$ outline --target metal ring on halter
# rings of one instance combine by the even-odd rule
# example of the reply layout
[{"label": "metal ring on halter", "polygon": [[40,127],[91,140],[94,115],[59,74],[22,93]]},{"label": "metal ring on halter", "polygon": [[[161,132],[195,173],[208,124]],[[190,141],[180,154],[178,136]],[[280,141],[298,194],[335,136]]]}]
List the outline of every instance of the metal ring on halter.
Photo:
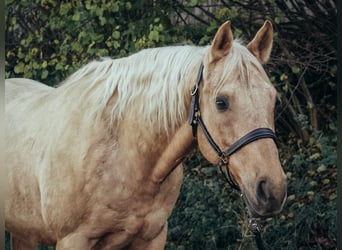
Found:
[{"label": "metal ring on halter", "polygon": [[197,95],[196,94],[198,90],[198,84],[197,84],[195,85],[194,85],[193,89],[191,91],[191,96]]},{"label": "metal ring on halter", "polygon": [[221,173],[232,188],[237,190],[240,191],[240,189],[237,183],[236,183],[229,170],[229,156],[223,154],[220,158],[218,165],[219,168]]},{"label": "metal ring on halter", "polygon": [[203,74],[203,70],[204,66],[203,63],[201,63],[197,76],[195,85],[191,91],[191,96],[197,95],[196,94],[198,90],[199,84],[202,78]]},{"label": "metal ring on halter", "polygon": [[263,243],[261,236],[261,228],[259,224],[258,223],[255,218],[250,218],[249,221],[250,230],[253,232],[258,249],[259,250],[264,250],[266,249]]}]

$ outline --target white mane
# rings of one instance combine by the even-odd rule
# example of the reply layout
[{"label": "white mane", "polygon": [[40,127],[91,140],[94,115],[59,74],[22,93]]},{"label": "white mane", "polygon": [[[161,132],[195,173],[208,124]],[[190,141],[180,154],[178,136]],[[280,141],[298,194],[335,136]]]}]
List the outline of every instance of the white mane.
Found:
[{"label": "white mane", "polygon": [[[73,89],[78,92],[80,104],[87,98],[92,103],[86,109],[92,120],[100,118],[112,97],[116,98],[110,109],[110,123],[113,124],[127,114],[143,119],[140,124],[148,128],[171,131],[182,123],[187,117],[187,105],[190,101],[190,88],[194,84],[199,66],[209,48],[210,47],[178,46],[149,49],[145,49],[126,58],[114,59],[106,58],[100,61],[95,61],[86,65],[72,75],[62,84],[61,88],[65,88],[65,93],[70,93]],[[257,61],[248,51],[248,50],[237,42],[235,42],[231,52],[225,61],[224,72],[222,72],[221,79],[215,88],[219,89],[236,70],[244,75],[248,72],[245,63],[246,56],[253,61]]]},{"label": "white mane", "polygon": [[65,88],[65,92],[70,92],[72,88],[78,88],[80,99],[89,98],[92,100],[91,110],[87,110],[88,114],[93,116],[93,118],[100,118],[102,112],[106,107],[110,99],[114,94],[117,99],[111,109],[111,123],[119,120],[127,113],[134,113],[137,117],[146,118],[142,126],[147,126],[151,125],[155,129],[162,129],[171,131],[178,124],[186,119],[187,112],[184,105],[191,99],[187,100],[185,93],[190,93],[190,89],[184,89],[193,83],[189,83],[189,79],[193,79],[204,55],[203,48],[188,46],[182,46],[180,47],[170,47],[151,49],[147,49],[128,57],[114,60],[106,58],[101,61],[95,61],[86,65],[69,77],[61,86]]}]

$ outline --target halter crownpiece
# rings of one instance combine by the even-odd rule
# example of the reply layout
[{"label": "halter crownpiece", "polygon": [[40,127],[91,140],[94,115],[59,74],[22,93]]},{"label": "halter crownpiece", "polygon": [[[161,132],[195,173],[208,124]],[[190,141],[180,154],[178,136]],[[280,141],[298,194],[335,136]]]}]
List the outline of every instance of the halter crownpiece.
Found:
[{"label": "halter crownpiece", "polygon": [[189,123],[192,127],[192,132],[194,137],[197,138],[197,129],[199,125],[206,139],[218,156],[220,160],[218,165],[222,174],[223,174],[227,181],[233,189],[240,190],[239,186],[236,183],[229,170],[229,160],[230,156],[248,144],[256,140],[267,138],[272,138],[278,146],[278,140],[276,136],[272,130],[268,128],[258,128],[248,133],[230,146],[227,150],[223,151],[219,147],[210,134],[201,117],[199,101],[199,86],[201,82],[203,74],[204,65],[201,63],[195,84],[191,91],[191,95],[192,97],[189,116]]}]

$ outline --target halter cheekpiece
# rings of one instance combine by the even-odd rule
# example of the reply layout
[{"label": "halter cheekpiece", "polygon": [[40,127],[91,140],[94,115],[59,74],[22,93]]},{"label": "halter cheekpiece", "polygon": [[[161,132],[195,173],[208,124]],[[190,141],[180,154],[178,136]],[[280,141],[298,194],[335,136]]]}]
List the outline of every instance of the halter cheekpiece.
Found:
[{"label": "halter cheekpiece", "polygon": [[201,117],[200,107],[199,102],[199,86],[202,80],[204,66],[201,62],[197,77],[196,82],[191,91],[191,95],[192,97],[189,116],[189,123],[192,127],[192,132],[194,137],[197,137],[197,129],[199,125],[204,135],[211,146],[218,156],[220,160],[218,164],[220,170],[226,179],[229,184],[236,190],[241,190],[237,184],[231,174],[229,170],[229,157],[240,149],[253,141],[265,138],[272,138],[278,146],[278,141],[276,135],[271,129],[267,128],[258,128],[248,133],[230,146],[227,150],[223,151],[219,147],[210,134]]}]

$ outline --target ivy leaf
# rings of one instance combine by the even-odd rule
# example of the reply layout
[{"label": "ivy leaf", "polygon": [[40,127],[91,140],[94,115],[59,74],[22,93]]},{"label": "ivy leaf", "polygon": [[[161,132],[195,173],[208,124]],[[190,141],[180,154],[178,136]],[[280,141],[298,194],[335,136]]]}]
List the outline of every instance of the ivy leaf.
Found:
[{"label": "ivy leaf", "polygon": [[24,68],[25,66],[23,62],[19,62],[14,68],[14,72],[17,74],[23,73],[24,72]]},{"label": "ivy leaf", "polygon": [[46,60],[44,60],[41,66],[42,68],[46,68],[48,64]]},{"label": "ivy leaf", "polygon": [[57,63],[55,67],[56,70],[63,70],[64,68],[63,64],[61,63]]}]

